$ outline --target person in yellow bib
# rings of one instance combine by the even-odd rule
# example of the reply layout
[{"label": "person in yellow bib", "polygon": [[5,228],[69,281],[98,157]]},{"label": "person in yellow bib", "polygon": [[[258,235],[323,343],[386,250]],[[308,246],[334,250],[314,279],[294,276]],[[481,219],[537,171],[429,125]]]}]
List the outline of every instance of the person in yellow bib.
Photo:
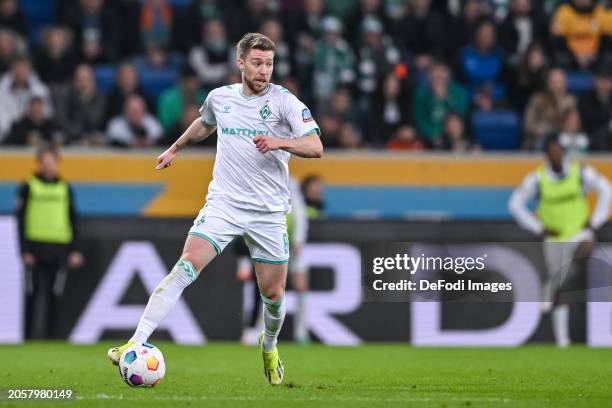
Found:
[{"label": "person in yellow bib", "polygon": [[45,146],[38,150],[36,155],[37,171],[18,189],[17,212],[21,252],[24,264],[27,271],[26,333],[27,338],[53,338],[54,318],[56,300],[62,293],[65,280],[65,267],[76,268],[82,264],[83,258],[76,248],[77,236],[77,218],[72,191],[69,185],[58,176],[59,158],[58,150]]},{"label": "person in yellow bib", "polygon": [[[541,237],[547,273],[542,292],[542,312],[552,311],[552,322],[555,339],[558,346],[565,347],[570,346],[569,325],[569,303],[562,291],[571,276],[584,270],[586,263],[592,252],[595,239],[595,233],[609,218],[610,213],[611,191],[609,181],[592,167],[567,158],[557,135],[552,135],[545,140],[546,163],[540,166],[526,177],[522,183],[512,194],[509,203],[510,212],[521,227]],[[590,215],[586,194],[593,191],[599,196],[594,212]],[[533,213],[528,207],[528,202],[533,199],[537,200],[537,208]]]}]

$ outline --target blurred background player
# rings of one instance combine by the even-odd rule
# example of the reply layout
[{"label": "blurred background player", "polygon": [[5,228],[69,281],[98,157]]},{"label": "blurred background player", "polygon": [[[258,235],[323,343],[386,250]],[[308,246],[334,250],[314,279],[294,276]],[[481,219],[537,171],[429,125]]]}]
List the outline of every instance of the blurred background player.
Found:
[{"label": "blurred background player", "polygon": [[[568,299],[561,293],[570,278],[583,271],[592,252],[595,239],[595,233],[609,218],[611,198],[611,189],[607,179],[590,166],[581,164],[577,161],[568,159],[557,135],[550,135],[545,142],[546,163],[527,176],[522,183],[513,193],[509,202],[509,210],[520,226],[538,236],[544,241],[543,249],[548,275],[543,287],[542,304],[542,312],[549,312],[552,308],[552,322],[555,339],[558,346],[565,347],[570,346],[569,327],[569,310]],[[590,218],[586,193],[595,191],[598,196],[597,206]],[[528,208],[528,203],[532,198],[537,200],[537,210],[533,214]]]},{"label": "blurred background player", "polygon": [[26,287],[27,292],[26,313],[26,338],[53,338],[55,308],[57,299],[62,295],[66,277],[65,266],[76,268],[82,264],[83,257],[76,249],[78,233],[78,220],[72,190],[68,183],[59,177],[59,154],[57,150],[45,145],[36,152],[36,172],[18,190],[17,213],[21,251],[25,268],[28,272]]},{"label": "blurred background player", "polygon": [[[287,230],[291,255],[288,268],[292,286],[296,293],[297,307],[294,322],[294,340],[302,344],[307,344],[311,341],[308,333],[307,312],[308,270],[302,261],[301,252],[307,240],[308,228],[308,217],[305,202],[299,184],[292,177],[289,184],[291,196],[291,211],[287,216]],[[260,312],[260,295],[257,285],[253,283],[254,273],[253,267],[248,248],[240,238],[236,243],[235,249],[238,259],[237,277],[244,282],[243,296],[244,302],[243,310],[244,316],[241,343],[248,345],[257,344],[257,338],[262,326],[262,316]]]}]

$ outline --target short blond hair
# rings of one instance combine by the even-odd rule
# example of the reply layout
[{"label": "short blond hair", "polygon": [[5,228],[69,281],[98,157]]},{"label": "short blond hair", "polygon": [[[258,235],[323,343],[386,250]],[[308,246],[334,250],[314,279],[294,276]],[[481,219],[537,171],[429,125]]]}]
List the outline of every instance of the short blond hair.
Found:
[{"label": "short blond hair", "polygon": [[248,53],[249,50],[254,49],[258,49],[264,51],[275,51],[276,47],[274,42],[266,36],[260,33],[246,33],[242,38],[237,45],[237,58],[244,59]]}]

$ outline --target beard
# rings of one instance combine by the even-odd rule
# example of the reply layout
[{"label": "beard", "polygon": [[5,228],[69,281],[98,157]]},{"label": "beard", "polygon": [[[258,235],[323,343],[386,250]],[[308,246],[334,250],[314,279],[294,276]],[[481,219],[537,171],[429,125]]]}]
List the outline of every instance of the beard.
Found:
[{"label": "beard", "polygon": [[266,82],[261,82],[253,80],[246,78],[246,76],[243,76],[243,82],[249,89],[253,94],[258,94],[263,91],[267,87],[268,83],[268,80],[262,80]]}]

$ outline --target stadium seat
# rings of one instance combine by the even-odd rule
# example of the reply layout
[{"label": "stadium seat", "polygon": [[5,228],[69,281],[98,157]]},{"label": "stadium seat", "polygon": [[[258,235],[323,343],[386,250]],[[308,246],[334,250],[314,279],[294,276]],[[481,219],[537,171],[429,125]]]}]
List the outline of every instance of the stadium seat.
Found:
[{"label": "stadium seat", "polygon": [[594,76],[590,73],[588,73],[577,71],[572,72],[568,72],[566,75],[567,79],[567,84],[569,92],[576,94],[581,94],[591,89],[592,88]]},{"label": "stadium seat", "polygon": [[494,112],[477,112],[472,115],[472,124],[476,140],[484,150],[509,150],[519,148],[520,122],[518,115],[514,112],[510,111],[496,111]]},{"label": "stadium seat", "polygon": [[98,64],[94,69],[94,73],[96,82],[98,89],[104,93],[108,93],[112,89],[116,82],[116,70],[113,64]]},{"label": "stadium seat", "polygon": [[175,85],[179,78],[179,71],[176,69],[170,68],[168,69],[143,69],[139,71],[140,77],[140,83],[145,93],[153,98],[157,99],[164,90]]},{"label": "stadium seat", "polygon": [[56,9],[56,2],[53,0],[20,0],[20,7],[24,14],[28,23],[30,30],[29,41],[31,45],[36,45],[40,42],[41,32],[46,26],[50,25],[55,21]]}]

